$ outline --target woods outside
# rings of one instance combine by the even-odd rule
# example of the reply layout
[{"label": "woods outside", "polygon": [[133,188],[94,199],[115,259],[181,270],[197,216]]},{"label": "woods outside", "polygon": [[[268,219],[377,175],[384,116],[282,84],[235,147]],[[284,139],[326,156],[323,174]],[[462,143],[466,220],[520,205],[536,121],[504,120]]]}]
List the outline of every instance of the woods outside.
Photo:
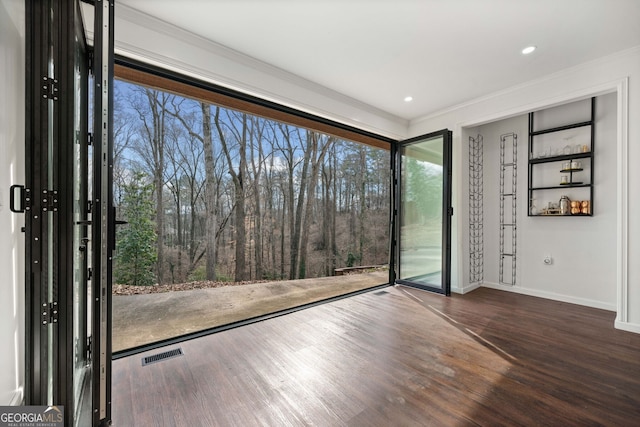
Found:
[{"label": "woods outside", "polygon": [[389,257],[390,160],[388,151],[343,140],[331,136],[116,80],[114,135],[114,197],[119,219],[130,223],[119,228],[114,275],[115,283],[131,285],[169,284],[199,280],[224,281],[276,280],[331,276],[336,268],[349,266],[387,264]]}]

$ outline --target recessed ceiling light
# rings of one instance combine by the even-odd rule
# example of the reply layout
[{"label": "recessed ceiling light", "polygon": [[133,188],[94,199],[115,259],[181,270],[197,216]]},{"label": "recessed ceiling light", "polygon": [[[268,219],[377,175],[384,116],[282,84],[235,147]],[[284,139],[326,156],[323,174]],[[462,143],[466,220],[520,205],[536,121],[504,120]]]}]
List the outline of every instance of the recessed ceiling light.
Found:
[{"label": "recessed ceiling light", "polygon": [[526,55],[531,53],[535,51],[536,50],[536,46],[528,46],[522,50],[522,54]]},{"label": "recessed ceiling light", "polygon": [[407,102],[411,102],[413,99],[413,97],[409,96],[408,96],[404,98],[404,101]]}]

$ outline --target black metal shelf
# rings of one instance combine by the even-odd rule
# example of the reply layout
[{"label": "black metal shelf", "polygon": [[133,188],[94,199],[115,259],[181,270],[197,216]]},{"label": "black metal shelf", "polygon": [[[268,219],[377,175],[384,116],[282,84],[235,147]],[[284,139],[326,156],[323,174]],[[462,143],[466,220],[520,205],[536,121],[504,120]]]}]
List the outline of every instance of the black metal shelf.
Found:
[{"label": "black metal shelf", "polygon": [[591,187],[591,184],[577,183],[566,183],[568,184],[563,184],[555,186],[535,187],[531,187],[530,190],[533,191],[546,190],[561,189],[572,188]]},{"label": "black metal shelf", "polygon": [[591,121],[587,121],[568,125],[536,131],[532,131],[530,134],[531,136],[535,136],[544,134],[557,132],[581,127],[590,126],[594,123],[590,120]]},{"label": "black metal shelf", "polygon": [[[594,182],[595,121],[595,97],[591,97],[591,103],[590,120],[565,125],[541,130],[534,130],[534,112],[529,113],[529,145],[528,174],[528,194],[530,204],[534,197],[534,192],[552,190],[580,188],[589,188],[589,214],[564,215],[556,214],[531,214],[531,209],[527,212],[528,216],[543,217],[541,216],[558,217],[593,216]],[[578,128],[590,126],[590,151],[569,154],[565,154],[546,157],[533,158],[534,148],[534,141],[536,136]],[[588,184],[581,181],[573,181],[574,173],[580,172],[584,170],[583,168],[568,169],[561,169],[559,173],[569,174],[569,182],[564,184],[548,186],[533,187],[534,170],[538,165],[557,162],[573,161],[580,159],[589,159],[588,165],[589,169],[588,176],[585,176],[585,182],[588,178]]]},{"label": "black metal shelf", "polygon": [[592,158],[592,151],[588,152],[572,154],[553,156],[548,157],[534,158],[530,158],[529,161],[530,164],[537,164],[546,163],[559,162],[569,160],[579,159]]},{"label": "black metal shelf", "polygon": [[531,214],[528,216],[537,217],[588,217],[593,216],[590,214],[571,214],[567,215],[557,214]]}]

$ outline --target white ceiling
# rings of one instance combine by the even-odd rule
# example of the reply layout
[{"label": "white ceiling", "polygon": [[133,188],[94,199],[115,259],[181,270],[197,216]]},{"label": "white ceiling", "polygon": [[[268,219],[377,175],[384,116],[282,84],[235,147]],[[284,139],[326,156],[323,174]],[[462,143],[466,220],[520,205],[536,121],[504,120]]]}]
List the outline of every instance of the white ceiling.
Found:
[{"label": "white ceiling", "polygon": [[[365,103],[403,119],[410,120],[616,52],[640,45],[640,0],[267,0],[155,0],[118,0],[118,2],[244,54]],[[532,44],[539,48],[532,54],[524,57],[519,51]],[[402,100],[409,95],[415,98],[410,104]]]}]

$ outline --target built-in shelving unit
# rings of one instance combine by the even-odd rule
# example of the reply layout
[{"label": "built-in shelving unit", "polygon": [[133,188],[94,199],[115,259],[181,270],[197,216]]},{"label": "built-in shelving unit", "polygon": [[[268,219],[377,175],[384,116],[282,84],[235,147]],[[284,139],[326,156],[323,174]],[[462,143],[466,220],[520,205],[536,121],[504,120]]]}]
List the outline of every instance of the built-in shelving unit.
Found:
[{"label": "built-in shelving unit", "polygon": [[[546,129],[535,129],[535,113],[529,113],[529,135],[528,190],[529,201],[528,216],[593,216],[594,155],[595,147],[594,133],[595,107],[595,98],[590,99],[590,119]],[[562,210],[560,204],[561,196],[567,196],[570,200],[569,211]],[[582,130],[577,144],[567,143],[575,137],[571,131]],[[557,200],[556,204],[551,199]]]}]

